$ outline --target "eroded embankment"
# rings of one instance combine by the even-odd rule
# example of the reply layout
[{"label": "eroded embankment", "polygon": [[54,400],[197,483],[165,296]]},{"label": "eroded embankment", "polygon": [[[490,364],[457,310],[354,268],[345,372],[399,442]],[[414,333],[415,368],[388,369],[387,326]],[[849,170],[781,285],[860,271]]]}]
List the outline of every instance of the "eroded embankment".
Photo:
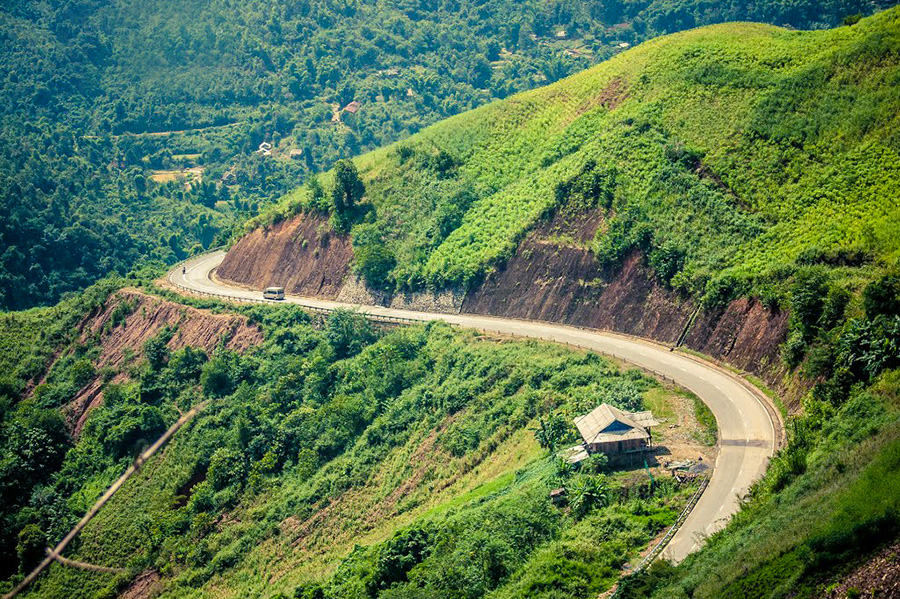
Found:
[{"label": "eroded embankment", "polygon": [[327,218],[316,215],[302,215],[265,228],[256,229],[241,239],[229,252],[217,271],[217,276],[224,281],[260,288],[272,285],[282,285],[288,293],[332,299],[338,296],[352,260],[352,247],[348,237],[332,231]]},{"label": "eroded embankment", "polygon": [[94,370],[100,374],[83,387],[63,409],[67,424],[75,435],[79,434],[91,410],[103,402],[103,389],[106,382],[121,382],[128,379],[127,368],[142,355],[145,342],[162,332],[166,326],[174,332],[168,344],[170,351],[189,346],[211,352],[221,344],[226,348],[241,352],[261,342],[262,334],[258,327],[250,324],[245,317],[232,314],[217,314],[168,301],[133,290],[127,289],[114,293],[100,309],[86,317],[79,326],[81,345],[96,345],[100,353],[93,362]]},{"label": "eroded embankment", "polygon": [[540,223],[524,239],[511,259],[486,277],[483,283],[450,304],[423,293],[421,298],[385,297],[381,294],[360,292],[358,280],[349,274],[353,251],[348,239],[331,234],[329,238],[320,232],[327,224],[321,217],[301,215],[265,230],[256,230],[241,240],[228,253],[217,274],[223,281],[260,288],[270,284],[283,284],[290,293],[327,299],[365,297],[366,302],[448,312],[457,312],[548,321],[615,331],[649,338],[672,345],[683,336],[683,345],[754,374],[790,400],[802,390],[785,388],[779,349],[788,332],[788,312],[771,310],[755,299],[740,298],[723,307],[697,310],[697,302],[663,286],[639,253],[630,254],[619,268],[612,271],[603,269],[588,246],[603,219],[601,212],[591,212],[560,214]]},{"label": "eroded embankment", "polygon": [[756,299],[740,298],[722,307],[697,309],[699,303],[669,289],[659,281],[640,253],[631,253],[617,270],[607,271],[602,268],[587,245],[597,228],[584,228],[584,220],[577,226],[555,221],[540,225],[521,242],[515,254],[507,263],[490,274],[480,286],[469,293],[462,304],[462,312],[549,321],[614,331],[649,338],[671,346],[681,339],[684,346],[756,375],[791,400],[801,390],[784,387],[784,371],[779,352],[788,331],[788,312],[769,309]]}]

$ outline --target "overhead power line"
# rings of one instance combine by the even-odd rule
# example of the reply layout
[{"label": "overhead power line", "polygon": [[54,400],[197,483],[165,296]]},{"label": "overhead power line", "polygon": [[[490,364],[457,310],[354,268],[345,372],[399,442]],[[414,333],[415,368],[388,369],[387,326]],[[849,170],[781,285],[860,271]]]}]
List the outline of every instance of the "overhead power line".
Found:
[{"label": "overhead power line", "polygon": [[94,518],[101,509],[135,472],[165,444],[173,434],[209,403],[204,401],[192,408],[184,414],[154,443],[146,450],[138,456],[134,462],[112,485],[56,547],[49,549],[47,557],[35,568],[10,592],[3,599],[11,599],[17,595],[31,583],[50,565],[57,560],[67,565],[86,566],[93,571],[112,571],[119,572],[119,569],[91,565],[62,558],[61,554],[74,537]]}]

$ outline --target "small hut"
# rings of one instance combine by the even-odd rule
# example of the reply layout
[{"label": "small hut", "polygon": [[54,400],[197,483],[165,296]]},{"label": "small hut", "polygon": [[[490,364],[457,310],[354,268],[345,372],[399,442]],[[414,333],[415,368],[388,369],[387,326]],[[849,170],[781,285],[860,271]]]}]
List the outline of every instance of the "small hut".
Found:
[{"label": "small hut", "polygon": [[587,415],[576,418],[574,422],[583,440],[584,446],[588,453],[602,453],[612,456],[623,454],[644,452],[652,447],[652,435],[651,428],[660,424],[649,411],[639,412],[626,412],[608,404],[602,404]]}]

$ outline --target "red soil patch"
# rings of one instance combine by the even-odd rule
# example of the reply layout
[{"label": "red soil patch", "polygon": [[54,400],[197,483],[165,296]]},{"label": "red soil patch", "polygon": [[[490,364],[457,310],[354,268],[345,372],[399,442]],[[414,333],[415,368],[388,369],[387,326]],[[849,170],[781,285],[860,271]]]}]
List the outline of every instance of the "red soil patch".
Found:
[{"label": "red soil patch", "polygon": [[161,589],[160,580],[160,575],[155,570],[146,570],[135,578],[124,592],[119,595],[119,599],[149,599],[158,595]]},{"label": "red soil patch", "polygon": [[240,240],[228,253],[216,273],[222,280],[261,289],[271,285],[282,285],[288,293],[332,299],[336,297],[347,274],[353,255],[351,243],[348,236],[334,233],[325,217],[312,214],[302,214],[268,228],[255,230]]},{"label": "red soil patch", "polygon": [[786,338],[789,315],[787,311],[772,312],[756,299],[741,298],[732,302],[724,309],[701,312],[685,340],[686,345],[698,351],[726,361],[742,369],[759,374],[773,370],[780,373],[782,368],[779,356],[779,346]]},{"label": "red soil patch", "polygon": [[[171,302],[133,290],[123,290],[112,295],[99,312],[88,317],[80,324],[82,341],[99,334],[100,354],[94,365],[98,371],[108,367],[119,372],[113,379],[114,383],[124,381],[127,377],[120,372],[126,365],[126,355],[141,356],[145,341],[159,334],[165,326],[175,327],[175,334],[167,346],[173,351],[189,346],[212,352],[222,341],[227,349],[242,352],[262,341],[262,333],[257,327],[250,325],[245,317],[231,314],[217,314]],[[103,402],[102,381],[96,379],[81,389],[63,410],[68,425],[75,435],[79,434],[90,411]],[[116,309],[126,303],[133,308],[118,326],[112,326]]]},{"label": "red soil patch", "polygon": [[[122,290],[111,297],[99,314],[89,318],[82,326],[82,340],[100,330],[101,353],[96,365],[99,369],[108,366],[119,368],[124,365],[126,350],[140,354],[145,342],[159,333],[167,326],[176,328],[175,333],[167,346],[173,351],[189,346],[211,352],[222,341],[227,349],[242,352],[261,342],[263,338],[259,328],[249,324],[245,317],[232,314],[218,314],[168,301],[133,290]],[[111,319],[117,307],[124,302],[132,303],[133,308],[121,325],[104,331],[104,327]]]},{"label": "red soil patch", "polygon": [[521,245],[515,256],[502,268],[491,274],[480,287],[469,294],[463,303],[462,312],[551,321],[616,331],[653,338],[663,342],[673,343],[677,340],[693,310],[693,304],[680,300],[659,286],[651,272],[643,264],[639,254],[629,257],[615,276],[608,279],[590,250],[546,243],[533,233]]},{"label": "red soil patch", "polygon": [[[567,237],[582,243],[592,239],[603,219],[597,215],[571,215],[557,214],[549,223],[540,224],[520,245],[515,255],[504,265],[488,276],[482,285],[467,295],[462,306],[462,312],[557,322],[608,330],[650,338],[666,344],[674,344],[682,334],[696,308],[695,300],[683,297],[662,285],[639,253],[631,254],[615,272],[608,272],[601,268],[590,249],[560,242]],[[684,341],[686,346],[755,374],[781,393],[787,391],[783,386],[784,369],[779,358],[779,345],[787,338],[788,312],[772,312],[756,299],[733,300],[725,309],[701,310]],[[796,389],[790,395],[802,394],[803,389]]]}]

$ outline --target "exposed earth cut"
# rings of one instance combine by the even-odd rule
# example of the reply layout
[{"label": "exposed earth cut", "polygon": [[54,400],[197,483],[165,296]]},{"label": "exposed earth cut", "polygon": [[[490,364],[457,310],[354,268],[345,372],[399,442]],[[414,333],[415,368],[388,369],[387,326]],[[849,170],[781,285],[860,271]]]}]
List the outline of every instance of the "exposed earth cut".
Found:
[{"label": "exposed earth cut", "polygon": [[547,321],[608,330],[650,338],[666,344],[681,342],[687,347],[757,375],[789,400],[799,397],[799,390],[784,388],[779,348],[788,331],[788,312],[771,310],[756,299],[739,298],[724,307],[697,310],[697,301],[670,290],[658,280],[639,252],[629,255],[618,270],[602,269],[588,245],[604,219],[599,212],[558,214],[538,224],[519,245],[511,259],[496,268],[481,284],[467,292],[397,294],[392,296],[366,289],[358,278],[351,274],[352,246],[348,237],[331,232],[323,216],[301,214],[268,228],[254,230],[231,248],[215,275],[225,282],[260,289],[269,285],[283,285],[289,294],[430,311],[489,315]]},{"label": "exposed earth cut", "polygon": [[85,385],[63,409],[69,429],[78,436],[91,410],[100,405],[103,400],[104,378],[100,373],[107,371],[112,373],[111,382],[122,382],[128,379],[126,371],[130,363],[141,355],[145,342],[169,327],[174,331],[168,346],[171,351],[189,346],[211,352],[221,344],[227,349],[242,352],[262,341],[262,333],[244,317],[232,314],[218,314],[167,301],[129,288],[113,294],[97,312],[88,316],[80,325],[81,344],[96,343],[100,354],[94,362],[98,375]]}]

